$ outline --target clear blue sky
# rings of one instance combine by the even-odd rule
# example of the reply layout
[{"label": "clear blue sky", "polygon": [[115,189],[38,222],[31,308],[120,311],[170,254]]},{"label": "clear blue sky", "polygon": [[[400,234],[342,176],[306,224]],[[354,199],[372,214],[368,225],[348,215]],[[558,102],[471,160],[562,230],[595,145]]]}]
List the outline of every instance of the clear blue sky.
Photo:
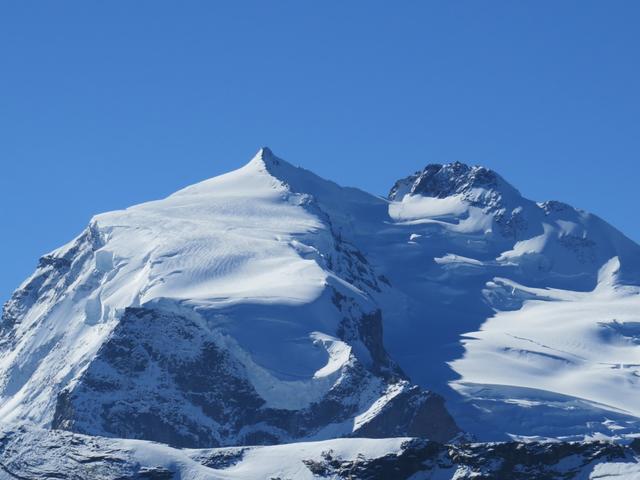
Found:
[{"label": "clear blue sky", "polygon": [[635,240],[640,240],[638,215],[640,172],[640,11],[639,1],[323,1],[55,1],[45,2],[0,0],[0,301],[34,270],[38,257],[77,235],[93,214],[160,197],[186,185],[240,166],[262,145],[269,145],[277,155],[341,183],[384,195],[393,182],[429,163],[458,160],[493,167],[532,199],[560,199],[603,216]]}]

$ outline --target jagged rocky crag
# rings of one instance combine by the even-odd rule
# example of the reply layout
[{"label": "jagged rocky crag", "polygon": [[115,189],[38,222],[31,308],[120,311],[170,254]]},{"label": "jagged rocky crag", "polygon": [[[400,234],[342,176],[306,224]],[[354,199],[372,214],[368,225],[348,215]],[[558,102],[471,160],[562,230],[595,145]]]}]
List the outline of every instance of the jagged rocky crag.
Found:
[{"label": "jagged rocky crag", "polygon": [[421,437],[440,442],[473,438],[484,441],[606,440],[627,443],[638,435],[640,359],[640,247],[601,219],[559,202],[536,203],[525,198],[494,171],[462,164],[432,165],[395,183],[387,199],[340,186],[287,163],[264,148],[242,169],[188,187],[162,200],[96,216],[75,240],[42,258],[34,275],[25,281],[4,307],[0,338],[0,421],[13,433],[18,426],[62,430],[99,437],[151,440],[175,447],[205,448],[324,440],[341,437]]}]

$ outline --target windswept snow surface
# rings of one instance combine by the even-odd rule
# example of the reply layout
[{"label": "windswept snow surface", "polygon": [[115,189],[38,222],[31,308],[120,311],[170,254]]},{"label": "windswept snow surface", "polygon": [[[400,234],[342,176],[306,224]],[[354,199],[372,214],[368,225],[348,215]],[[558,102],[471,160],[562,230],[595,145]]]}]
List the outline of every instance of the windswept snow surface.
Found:
[{"label": "windswept snow surface", "polygon": [[[463,357],[450,363],[452,367],[462,378],[452,384],[462,394],[473,396],[479,385],[489,385],[495,390],[500,390],[500,386],[517,387],[555,393],[589,402],[596,406],[610,410],[611,420],[604,421],[599,433],[601,437],[631,432],[638,428],[635,417],[640,416],[640,398],[637,393],[640,386],[640,287],[618,285],[615,276],[619,268],[619,259],[615,257],[601,268],[597,285],[592,291],[584,292],[547,288],[528,288],[505,279],[496,278],[487,286],[488,290],[504,288],[524,294],[526,299],[519,310],[497,311],[478,331],[466,334],[463,343],[466,351]],[[519,404],[531,409],[549,402],[538,400]],[[627,414],[635,418],[613,421],[621,414]],[[508,400],[515,404],[519,402],[517,396]]]},{"label": "windswept snow surface", "polygon": [[563,290],[525,288],[520,285],[496,278],[494,282],[516,290],[521,290],[533,296],[519,310],[498,312],[485,323],[480,331],[467,334],[463,343],[466,349],[464,357],[452,362],[452,366],[462,377],[461,383],[466,382],[534,388],[586,399],[640,416],[640,396],[636,394],[640,385],[640,325],[638,318],[640,311],[640,289],[633,287],[618,290],[611,280],[611,274],[618,264],[618,259],[614,258],[602,268],[602,276],[596,288],[590,292],[576,292]]},{"label": "windswept snow surface", "polygon": [[388,199],[340,186],[287,163],[263,148],[245,167],[186,188],[162,200],[96,216],[78,239],[42,258],[37,272],[19,288],[4,308],[0,349],[0,420],[95,434],[170,441],[153,435],[170,428],[180,445],[228,445],[240,442],[272,443],[350,435],[389,435],[389,426],[403,426],[392,434],[423,435],[418,425],[447,440],[457,431],[437,397],[411,386],[411,382],[444,395],[458,425],[481,440],[628,439],[639,434],[640,320],[640,247],[599,218],[556,201],[536,203],[527,199],[492,170],[460,164],[432,165],[394,184]]}]

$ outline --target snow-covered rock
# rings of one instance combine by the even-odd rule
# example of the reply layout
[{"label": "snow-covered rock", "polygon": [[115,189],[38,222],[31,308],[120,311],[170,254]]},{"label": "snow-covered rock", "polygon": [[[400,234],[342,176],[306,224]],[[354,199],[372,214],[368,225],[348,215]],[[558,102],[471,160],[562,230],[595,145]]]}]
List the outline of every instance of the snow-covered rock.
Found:
[{"label": "snow-covered rock", "polygon": [[423,439],[401,438],[379,439],[351,438],[267,446],[249,446],[208,449],[179,449],[148,441],[92,437],[66,432],[23,427],[17,430],[0,425],[0,478],[17,479],[166,480],[180,479],[199,480],[329,479],[336,480],[418,480],[511,479],[515,480],[598,479],[640,479],[639,449],[637,443],[625,446],[605,442],[551,443],[527,442],[441,444]]}]

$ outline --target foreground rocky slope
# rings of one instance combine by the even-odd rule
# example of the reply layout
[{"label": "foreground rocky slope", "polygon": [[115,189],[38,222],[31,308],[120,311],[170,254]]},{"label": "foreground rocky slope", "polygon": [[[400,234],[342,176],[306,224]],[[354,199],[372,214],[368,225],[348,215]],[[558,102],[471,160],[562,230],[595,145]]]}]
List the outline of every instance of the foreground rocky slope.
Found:
[{"label": "foreground rocky slope", "polygon": [[639,449],[636,444],[625,446],[604,442],[562,443],[500,443],[447,445],[421,439],[402,438],[388,439],[341,439],[260,447],[233,447],[213,449],[177,449],[151,442],[90,437],[59,431],[51,431],[28,428],[12,431],[6,429],[0,430],[0,478],[28,479],[167,480],[188,479],[192,480],[319,479],[413,480],[428,479],[512,479],[516,480],[599,479],[640,478]]}]

